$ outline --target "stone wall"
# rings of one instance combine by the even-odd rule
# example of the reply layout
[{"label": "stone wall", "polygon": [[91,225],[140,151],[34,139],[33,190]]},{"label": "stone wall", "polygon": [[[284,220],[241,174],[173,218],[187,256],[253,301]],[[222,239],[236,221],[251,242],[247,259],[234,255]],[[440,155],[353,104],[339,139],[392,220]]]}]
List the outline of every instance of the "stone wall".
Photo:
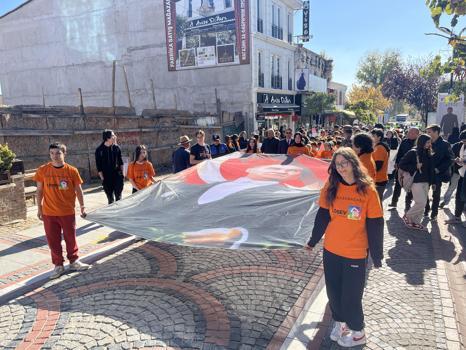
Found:
[{"label": "stone wall", "polygon": [[17,220],[25,220],[27,216],[26,204],[25,200],[24,189],[24,175],[13,175],[12,178],[12,183],[4,185],[0,185],[0,223],[2,224],[10,222]]},{"label": "stone wall", "polygon": [[116,108],[93,107],[85,108],[82,116],[78,107],[58,107],[14,106],[16,107],[0,108],[0,143],[8,143],[9,147],[15,152],[18,158],[24,161],[25,169],[34,169],[49,160],[48,151],[48,145],[53,142],[58,141],[65,143],[68,148],[66,161],[79,169],[82,177],[86,180],[97,176],[94,153],[102,141],[102,131],[107,128],[114,130],[118,137],[117,141],[122,149],[123,156],[132,159],[136,145],[145,144],[149,150],[149,157],[156,168],[171,167],[171,155],[176,148],[180,135],[188,135],[191,139],[199,128],[206,132],[206,141],[210,142],[212,134],[221,134],[221,128],[217,116],[209,114],[199,114],[170,110],[146,110],[140,115],[136,115],[132,109],[120,107]]}]

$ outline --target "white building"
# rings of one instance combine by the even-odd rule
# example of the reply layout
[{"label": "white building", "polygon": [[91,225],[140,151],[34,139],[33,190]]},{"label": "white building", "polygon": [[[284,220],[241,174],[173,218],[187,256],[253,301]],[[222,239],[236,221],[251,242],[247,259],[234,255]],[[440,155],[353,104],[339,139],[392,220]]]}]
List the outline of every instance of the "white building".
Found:
[{"label": "white building", "polygon": [[[112,101],[121,106],[127,106],[130,100],[138,113],[145,109],[160,108],[194,111],[218,112],[217,96],[220,101],[220,110],[243,115],[246,129],[253,132],[258,126],[256,119],[263,120],[265,116],[283,118],[289,126],[292,113],[297,111],[293,89],[294,63],[294,48],[292,44],[293,12],[302,6],[301,0],[225,0],[181,0],[174,3],[167,0],[28,0],[21,6],[0,18],[0,83],[5,104],[42,104],[44,98],[47,105],[79,105],[78,89],[82,88],[84,104],[88,106],[112,106]],[[115,93],[112,82],[114,60],[116,64]],[[124,75],[126,69],[129,97]]]},{"label": "white building", "polygon": [[347,86],[343,84],[331,81],[328,85],[328,90],[329,94],[333,94],[335,97],[335,102],[337,110],[344,110],[346,102],[346,98]]}]

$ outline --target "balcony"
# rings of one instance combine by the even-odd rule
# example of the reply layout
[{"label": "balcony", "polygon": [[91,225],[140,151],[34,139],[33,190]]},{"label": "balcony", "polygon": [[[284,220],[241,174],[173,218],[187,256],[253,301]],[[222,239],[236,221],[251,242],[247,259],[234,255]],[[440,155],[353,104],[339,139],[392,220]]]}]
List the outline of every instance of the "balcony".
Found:
[{"label": "balcony", "polygon": [[274,25],[272,25],[272,37],[277,38],[278,38],[278,26]]},{"label": "balcony", "polygon": [[283,28],[279,27],[278,30],[278,39],[283,40]]},{"label": "balcony", "polygon": [[276,89],[282,89],[282,77],[278,75],[272,75],[271,78],[271,88]]},{"label": "balcony", "polygon": [[260,18],[258,18],[257,21],[257,32],[263,33],[263,20]]},{"label": "balcony", "polygon": [[288,90],[293,90],[293,87],[292,78],[289,78],[288,81]]},{"label": "balcony", "polygon": [[259,71],[258,78],[258,86],[260,87],[264,87],[265,83],[264,85],[264,73],[260,72]]}]

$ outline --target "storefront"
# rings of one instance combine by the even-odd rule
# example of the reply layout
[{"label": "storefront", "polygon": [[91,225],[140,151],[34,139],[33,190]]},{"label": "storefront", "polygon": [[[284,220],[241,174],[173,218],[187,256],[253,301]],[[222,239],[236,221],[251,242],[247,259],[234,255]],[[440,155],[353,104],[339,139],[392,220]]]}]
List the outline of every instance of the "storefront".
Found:
[{"label": "storefront", "polygon": [[300,110],[300,106],[295,103],[295,95],[276,94],[266,93],[257,93],[257,108],[256,119],[259,131],[264,129],[273,128],[278,130],[282,127],[290,127],[294,130],[295,123],[298,119],[298,114]]}]

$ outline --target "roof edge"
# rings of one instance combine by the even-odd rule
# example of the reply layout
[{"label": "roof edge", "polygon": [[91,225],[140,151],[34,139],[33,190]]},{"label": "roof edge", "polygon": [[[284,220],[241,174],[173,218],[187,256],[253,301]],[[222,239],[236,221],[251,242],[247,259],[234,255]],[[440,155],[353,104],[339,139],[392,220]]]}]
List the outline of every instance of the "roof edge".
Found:
[{"label": "roof edge", "polygon": [[0,16],[0,19],[2,19],[7,16],[15,12],[21,8],[25,6],[34,0],[28,0],[26,1],[20,5],[13,9],[5,13],[5,14]]}]

